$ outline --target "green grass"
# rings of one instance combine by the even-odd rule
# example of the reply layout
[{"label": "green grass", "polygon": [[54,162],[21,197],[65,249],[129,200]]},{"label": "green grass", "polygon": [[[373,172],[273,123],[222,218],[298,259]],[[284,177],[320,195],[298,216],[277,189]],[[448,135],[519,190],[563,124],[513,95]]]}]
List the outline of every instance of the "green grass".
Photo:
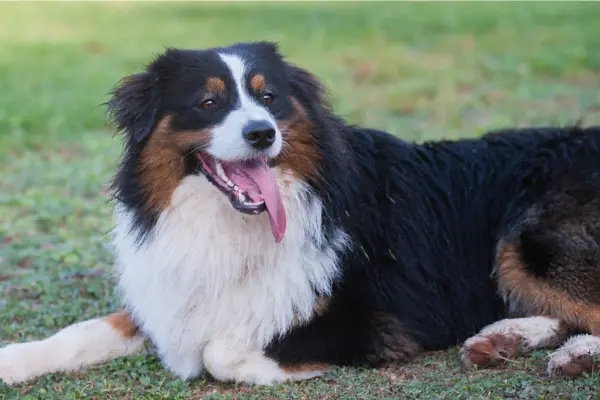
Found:
[{"label": "green grass", "polygon": [[[315,72],[330,88],[336,111],[350,121],[395,132],[398,136],[412,140],[476,136],[488,129],[512,125],[588,123],[600,122],[600,36],[598,32],[600,5],[593,3],[351,3],[139,4],[121,2],[100,4],[0,3],[0,293],[0,344],[43,337],[75,321],[109,313],[119,307],[111,274],[112,257],[105,237],[110,228],[110,210],[104,190],[114,170],[121,144],[105,124],[103,103],[110,88],[122,76],[137,71],[165,46],[205,47],[255,39],[277,40],[289,59]],[[546,352],[537,352],[532,359],[520,359],[498,369],[470,372],[461,370],[455,349],[423,356],[410,365],[382,370],[336,369],[323,379],[264,389],[202,381],[186,383],[165,372],[154,358],[128,358],[78,374],[48,376],[14,388],[0,387],[0,399],[139,398],[349,399],[360,398],[499,398],[595,398],[600,382],[598,375],[571,380],[555,380],[545,377]]]}]

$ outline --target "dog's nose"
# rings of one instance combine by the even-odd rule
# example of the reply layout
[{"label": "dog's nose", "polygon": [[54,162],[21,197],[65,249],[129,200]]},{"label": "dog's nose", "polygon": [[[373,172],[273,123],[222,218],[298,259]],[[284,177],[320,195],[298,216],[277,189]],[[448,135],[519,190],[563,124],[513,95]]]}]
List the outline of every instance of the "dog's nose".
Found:
[{"label": "dog's nose", "polygon": [[251,121],[242,129],[242,134],[246,142],[256,149],[262,150],[268,148],[275,142],[276,132],[273,126],[267,121]]}]

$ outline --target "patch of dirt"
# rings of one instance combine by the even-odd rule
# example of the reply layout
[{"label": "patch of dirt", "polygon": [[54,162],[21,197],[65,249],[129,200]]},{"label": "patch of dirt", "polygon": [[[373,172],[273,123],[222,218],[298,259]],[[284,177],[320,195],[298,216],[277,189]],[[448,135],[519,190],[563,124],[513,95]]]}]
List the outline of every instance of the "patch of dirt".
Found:
[{"label": "patch of dirt", "polygon": [[29,268],[33,264],[32,260],[28,257],[23,257],[15,264],[21,268]]},{"label": "patch of dirt", "polygon": [[15,274],[0,274],[0,282],[3,282],[8,281],[18,276]]},{"label": "patch of dirt", "polygon": [[35,292],[32,287],[20,286],[16,285],[8,288],[4,291],[4,295],[9,295],[15,300],[39,300],[40,296],[40,292]]},{"label": "patch of dirt", "polygon": [[[15,243],[17,240],[17,238],[13,236],[5,236],[0,240],[0,244],[7,245],[9,245]],[[0,224],[1,223],[4,221],[0,220]]]}]

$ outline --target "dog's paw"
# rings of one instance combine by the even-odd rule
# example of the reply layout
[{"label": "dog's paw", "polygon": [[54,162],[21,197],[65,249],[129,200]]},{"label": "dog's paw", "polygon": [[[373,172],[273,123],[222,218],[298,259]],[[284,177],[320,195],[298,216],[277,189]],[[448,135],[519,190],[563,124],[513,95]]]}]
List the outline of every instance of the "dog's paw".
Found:
[{"label": "dog's paw", "polygon": [[328,371],[324,370],[321,370],[290,372],[278,368],[270,370],[264,369],[257,370],[243,369],[239,371],[236,381],[251,385],[264,386],[272,386],[278,384],[308,380],[323,376]]},{"label": "dog's paw", "polygon": [[550,355],[550,359],[547,370],[549,375],[553,377],[576,377],[585,372],[589,372],[600,368],[600,338],[589,335],[580,335],[572,338],[563,346]]},{"label": "dog's paw", "polygon": [[590,372],[594,369],[600,366],[600,360],[595,360],[592,356],[585,354],[582,355],[565,357],[551,360],[548,365],[548,375],[555,377],[560,377],[564,376],[569,377],[576,377],[580,375],[584,372]]},{"label": "dog's paw", "polygon": [[18,356],[19,344],[13,344],[0,349],[0,380],[7,385],[13,385],[25,382],[30,379],[26,362]]},{"label": "dog's paw", "polygon": [[316,378],[321,377],[330,370],[328,367],[317,366],[316,369],[310,370],[309,369],[301,371],[293,372],[289,371],[287,372],[286,381],[290,382],[308,380]]},{"label": "dog's paw", "polygon": [[4,366],[0,365],[0,382],[10,386],[21,383],[25,382],[26,379],[14,371],[9,367]]},{"label": "dog's paw", "polygon": [[322,364],[290,366],[284,367],[274,360],[268,357],[260,350],[241,349],[234,344],[223,340],[213,340],[204,348],[203,357],[207,371],[216,379],[222,381],[229,381],[251,385],[268,386],[287,382],[311,379],[323,375],[329,367]]},{"label": "dog's paw", "polygon": [[516,335],[497,333],[482,335],[477,335],[468,339],[463,345],[460,351],[460,357],[464,366],[468,368],[473,368],[476,366],[493,366],[499,364],[504,361],[515,358],[517,354],[521,340],[519,336]]}]

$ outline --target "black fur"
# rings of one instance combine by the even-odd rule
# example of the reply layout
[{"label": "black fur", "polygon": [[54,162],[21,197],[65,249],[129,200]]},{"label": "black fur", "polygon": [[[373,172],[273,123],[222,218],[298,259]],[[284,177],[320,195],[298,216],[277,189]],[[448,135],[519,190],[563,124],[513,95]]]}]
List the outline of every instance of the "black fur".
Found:
[{"label": "black fur", "polygon": [[[491,277],[497,242],[505,233],[520,222],[525,212],[545,195],[552,197],[583,184],[597,202],[600,182],[600,128],[534,128],[493,132],[480,139],[429,143],[417,145],[404,142],[386,133],[338,125],[335,132],[343,142],[350,160],[342,162],[327,157],[323,169],[327,183],[323,196],[330,224],[340,227],[352,237],[353,250],[343,255],[343,279],[337,283],[328,313],[271,344],[270,353],[283,363],[326,362],[341,364],[368,362],[377,328],[368,322],[375,311],[383,311],[397,317],[410,337],[427,349],[441,349],[459,344],[486,325],[507,316],[507,309],[497,294],[496,284]],[[539,242],[540,250],[530,247],[527,254],[537,254],[537,265],[544,265],[545,252],[561,244]],[[588,263],[590,269],[599,272],[598,263]],[[599,260],[597,243],[593,262]],[[572,205],[564,212],[569,213],[578,205]],[[570,249],[575,252],[582,251],[580,246]],[[582,217],[599,219],[597,214]]]},{"label": "black fur", "polygon": [[[372,341],[378,336],[374,326],[367,322],[374,311],[383,311],[397,317],[409,335],[426,349],[440,349],[459,344],[485,326],[507,315],[506,307],[497,295],[496,285],[491,276],[497,241],[521,222],[527,210],[538,202],[555,199],[557,195],[572,196],[572,204],[562,203],[564,218],[579,208],[578,199],[594,199],[594,213],[580,214],[577,223],[599,223],[600,153],[600,128],[535,128],[493,132],[479,139],[430,143],[419,145],[404,142],[386,133],[338,125],[335,133],[349,150],[345,154],[351,159],[343,165],[336,159],[327,158],[323,169],[327,183],[323,196],[330,223],[340,227],[352,237],[352,251],[343,255],[343,279],[337,283],[328,312],[311,323],[274,342],[270,349],[271,354],[284,363],[313,362],[330,362],[343,364],[368,361]],[[554,226],[538,226],[539,231],[524,230],[521,234],[528,249],[524,254],[534,273],[546,274],[550,248],[560,252],[564,244],[543,236],[552,234]],[[598,261],[598,243],[594,242],[594,262]],[[589,268],[599,273],[598,263],[592,263]],[[572,247],[570,251],[582,251],[580,247]]]}]

